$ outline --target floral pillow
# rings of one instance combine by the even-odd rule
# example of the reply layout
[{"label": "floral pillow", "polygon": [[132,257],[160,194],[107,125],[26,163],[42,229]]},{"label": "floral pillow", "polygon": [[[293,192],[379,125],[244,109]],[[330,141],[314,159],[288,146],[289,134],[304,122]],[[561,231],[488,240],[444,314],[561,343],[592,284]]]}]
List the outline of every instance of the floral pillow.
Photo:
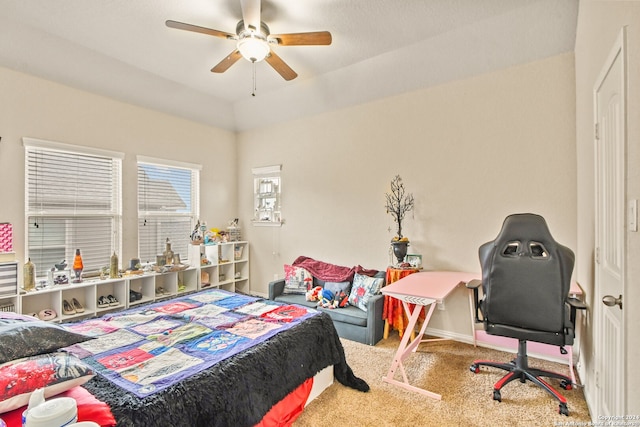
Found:
[{"label": "floral pillow", "polygon": [[73,355],[61,352],[56,352],[14,360],[0,365],[0,414],[26,405],[33,391],[40,388],[44,388],[44,397],[49,398],[86,382],[94,376],[93,370]]},{"label": "floral pillow", "polygon": [[357,307],[366,312],[367,310],[367,303],[372,296],[379,293],[384,281],[384,278],[379,278],[366,276],[355,273],[353,283],[349,297],[349,304]]},{"label": "floral pillow", "polygon": [[303,268],[284,264],[285,276],[285,286],[282,294],[296,294],[305,295],[307,291],[313,287],[313,278],[310,272]]}]

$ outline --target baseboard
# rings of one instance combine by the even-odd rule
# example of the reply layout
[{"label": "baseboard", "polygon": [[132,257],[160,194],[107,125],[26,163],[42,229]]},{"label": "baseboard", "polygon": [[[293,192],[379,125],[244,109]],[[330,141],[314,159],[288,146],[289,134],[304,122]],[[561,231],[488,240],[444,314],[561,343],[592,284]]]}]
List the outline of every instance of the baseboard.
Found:
[{"label": "baseboard", "polygon": [[[485,331],[476,331],[476,335],[481,335],[479,340],[477,336],[476,345],[482,347],[510,353],[517,353],[517,340],[508,338],[503,341],[513,340],[515,344],[511,345],[507,343],[502,344],[502,337],[491,341],[485,341],[481,339]],[[532,342],[530,343],[531,351],[527,351],[529,356],[543,360],[565,364],[569,364],[566,356],[559,354],[555,356],[547,352],[536,350],[536,347],[546,347],[558,349],[558,346],[549,346]],[[425,333],[427,335],[449,339],[470,344],[473,344],[473,337],[469,335],[453,333],[452,332],[428,327]]]}]

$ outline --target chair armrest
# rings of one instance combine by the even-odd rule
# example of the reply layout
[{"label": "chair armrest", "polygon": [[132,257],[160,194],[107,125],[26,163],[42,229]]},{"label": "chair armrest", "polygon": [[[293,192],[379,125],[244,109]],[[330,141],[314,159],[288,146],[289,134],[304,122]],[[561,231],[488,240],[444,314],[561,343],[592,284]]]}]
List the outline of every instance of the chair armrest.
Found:
[{"label": "chair armrest", "polygon": [[571,323],[575,326],[576,312],[578,310],[584,310],[588,309],[586,303],[574,297],[568,297],[566,300],[570,307],[570,319]]},{"label": "chair armrest", "polygon": [[466,286],[469,290],[473,290],[474,302],[474,315],[476,323],[481,323],[482,321],[479,316],[480,312],[479,290],[481,285],[482,285],[482,281],[478,279],[474,279],[466,283]]},{"label": "chair armrest", "polygon": [[474,279],[466,283],[466,287],[469,289],[476,289],[480,287],[482,283],[482,281],[478,279]]},{"label": "chair armrest", "polygon": [[276,297],[282,295],[284,290],[285,283],[285,279],[278,279],[280,280],[273,281],[269,283],[268,288],[268,298],[271,300],[275,300]]}]

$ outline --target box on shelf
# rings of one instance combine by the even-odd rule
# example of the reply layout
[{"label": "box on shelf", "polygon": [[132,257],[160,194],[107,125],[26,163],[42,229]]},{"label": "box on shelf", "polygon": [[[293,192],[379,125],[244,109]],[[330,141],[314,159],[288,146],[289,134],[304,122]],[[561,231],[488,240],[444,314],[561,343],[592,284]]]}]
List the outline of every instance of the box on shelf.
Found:
[{"label": "box on shelf", "polygon": [[234,246],[234,258],[236,261],[242,259],[243,253],[243,249],[244,249],[243,245],[239,245],[239,244]]},{"label": "box on shelf", "polygon": [[15,304],[13,303],[5,303],[0,305],[0,312],[15,312]]},{"label": "box on shelf", "polygon": [[63,270],[58,270],[48,271],[48,281],[49,285],[54,285],[69,284],[71,276],[68,268]]},{"label": "box on shelf", "polygon": [[227,232],[229,237],[229,241],[232,242],[241,241],[241,228],[239,227],[227,227]]},{"label": "box on shelf", "polygon": [[0,264],[0,296],[5,296],[14,295],[18,294],[17,263],[11,262],[12,263]]}]

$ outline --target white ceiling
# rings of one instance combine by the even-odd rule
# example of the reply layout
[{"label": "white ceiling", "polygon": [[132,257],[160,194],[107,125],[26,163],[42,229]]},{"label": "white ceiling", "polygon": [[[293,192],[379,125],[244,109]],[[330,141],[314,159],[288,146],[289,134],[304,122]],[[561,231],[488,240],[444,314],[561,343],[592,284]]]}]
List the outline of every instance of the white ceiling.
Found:
[{"label": "white ceiling", "polygon": [[241,59],[224,74],[211,74],[210,69],[235,49],[234,41],[165,27],[165,20],[170,19],[233,33],[241,17],[240,0],[0,0],[0,65],[109,97],[233,131],[247,130],[368,101],[540,59],[574,49],[579,0],[262,0],[262,18],[274,33],[284,33],[329,30],[334,42],[329,46],[275,46],[276,53],[299,74],[295,80],[287,82],[264,61],[256,65],[257,96],[252,96],[252,64]]}]

